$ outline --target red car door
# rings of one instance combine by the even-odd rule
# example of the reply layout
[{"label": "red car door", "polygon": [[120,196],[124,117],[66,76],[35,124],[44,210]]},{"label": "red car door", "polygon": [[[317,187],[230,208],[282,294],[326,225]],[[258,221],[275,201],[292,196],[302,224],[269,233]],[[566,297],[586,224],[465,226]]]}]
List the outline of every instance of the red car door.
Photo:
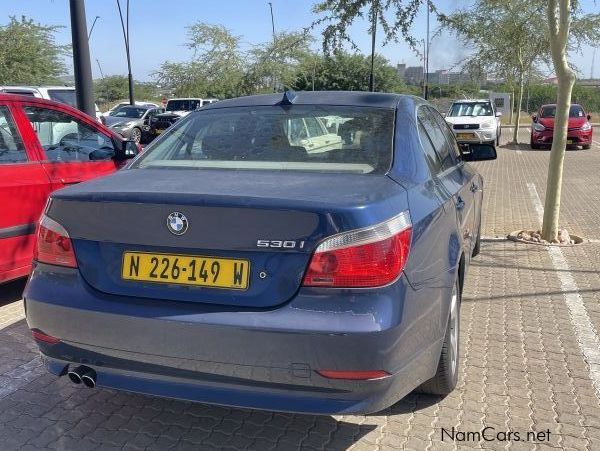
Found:
[{"label": "red car door", "polygon": [[115,153],[114,144],[111,134],[91,118],[72,109],[64,107],[58,104],[54,105],[32,101],[28,102],[21,102],[23,110],[37,136],[39,150],[43,157],[42,165],[49,177],[53,190],[69,185],[114,172],[118,167],[117,163],[112,159]]},{"label": "red car door", "polygon": [[6,99],[0,99],[0,283],[20,277],[25,276],[30,272],[36,225],[51,189],[49,179],[40,161],[40,155],[29,125],[13,102]]}]

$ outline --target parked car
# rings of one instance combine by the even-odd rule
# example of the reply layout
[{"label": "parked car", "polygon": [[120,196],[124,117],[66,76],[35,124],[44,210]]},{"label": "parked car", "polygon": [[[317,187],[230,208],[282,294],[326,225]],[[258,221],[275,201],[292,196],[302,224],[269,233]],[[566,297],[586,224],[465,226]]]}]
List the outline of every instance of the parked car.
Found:
[{"label": "parked car", "polygon": [[174,98],[167,101],[165,108],[165,112],[154,117],[150,124],[150,131],[151,135],[156,136],[160,134],[178,120],[191,112],[196,110],[206,105],[217,102],[219,99],[186,98]]},{"label": "parked car", "polygon": [[126,141],[82,112],[63,103],[25,96],[0,94],[0,283],[28,275],[30,271],[37,223],[49,195],[54,190],[96,177],[114,172],[131,153],[137,153],[137,147],[131,141]]},{"label": "parked car", "polygon": [[[434,107],[415,97],[392,94],[352,92],[287,92],[282,95],[265,95],[225,100],[200,109],[177,122],[121,172],[54,193],[41,220],[35,266],[24,293],[27,320],[50,372],[69,376],[72,382],[223,405],[318,414],[373,412],[388,407],[416,388],[429,393],[448,394],[456,385],[459,369],[459,317],[463,284],[471,261],[479,251],[483,179],[465,160],[495,159],[495,147],[475,143],[463,157],[450,129]],[[324,115],[344,118],[345,136],[334,149],[316,153],[289,138],[290,120],[309,122]]]},{"label": "parked car", "polygon": [[493,102],[488,99],[479,99],[477,100],[461,100],[453,102],[445,118],[452,128],[457,140],[460,144],[465,143],[486,143],[499,145],[501,134],[501,123],[500,118],[502,114],[496,110]]},{"label": "parked car", "polygon": [[133,107],[129,106],[124,106],[113,116],[107,117],[107,122],[112,119],[125,118],[125,120],[119,121],[110,126],[110,129],[127,139],[131,139],[138,143],[145,142],[149,142],[151,138],[149,123],[157,115],[162,113],[165,109],[159,108]]},{"label": "parked car", "polygon": [[[585,112],[581,105],[576,104],[572,104],[569,110],[567,146],[580,146],[584,149],[590,149],[593,138],[593,128],[590,122],[592,117]],[[530,147],[533,149],[539,149],[545,146],[551,146],[553,140],[554,122],[556,111],[556,104],[541,105],[537,115],[532,116],[532,121],[530,141]]]},{"label": "parked car", "polygon": [[[115,105],[107,111],[103,113],[102,114],[103,118],[111,115],[122,107],[132,105],[128,102],[120,102]],[[134,104],[136,106],[142,106],[154,108],[159,108],[159,105],[155,103],[151,102],[143,101],[135,101]]]},{"label": "parked car", "polygon": [[[71,106],[77,109],[76,91],[74,87],[62,86],[43,86],[39,87],[33,86],[0,86],[0,93],[23,95],[57,101]],[[95,108],[96,119],[99,121],[102,115],[96,103]]]},{"label": "parked car", "polygon": [[137,120],[142,118],[145,113],[152,108],[147,106],[127,105],[121,107],[110,115],[102,118],[103,124],[109,127],[116,124],[133,120]]}]

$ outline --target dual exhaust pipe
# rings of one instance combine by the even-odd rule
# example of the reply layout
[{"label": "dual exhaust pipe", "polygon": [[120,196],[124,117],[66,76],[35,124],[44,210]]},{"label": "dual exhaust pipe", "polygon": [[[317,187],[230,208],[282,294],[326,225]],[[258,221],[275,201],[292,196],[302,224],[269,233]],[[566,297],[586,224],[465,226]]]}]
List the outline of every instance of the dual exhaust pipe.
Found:
[{"label": "dual exhaust pipe", "polygon": [[70,369],[67,374],[69,378],[73,383],[78,384],[83,383],[86,387],[90,388],[94,388],[96,385],[96,372],[91,368],[81,365],[74,369]]}]

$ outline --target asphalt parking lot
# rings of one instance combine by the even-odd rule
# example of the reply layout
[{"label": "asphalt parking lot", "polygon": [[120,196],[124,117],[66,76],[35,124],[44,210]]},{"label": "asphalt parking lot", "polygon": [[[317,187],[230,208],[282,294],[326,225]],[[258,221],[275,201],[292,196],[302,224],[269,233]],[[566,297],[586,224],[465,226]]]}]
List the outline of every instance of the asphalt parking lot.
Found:
[{"label": "asphalt parking lot", "polygon": [[[530,151],[527,146],[500,146],[498,160],[476,163],[485,178],[486,194],[484,207],[482,251],[467,277],[461,315],[461,373],[458,388],[445,398],[412,394],[386,411],[366,416],[315,416],[265,412],[210,406],[78,386],[45,373],[25,322],[20,297],[25,281],[8,284],[0,290],[0,447],[4,450],[178,449],[329,450],[423,450],[474,448],[497,449],[600,449],[600,214],[600,140],[588,151],[569,151],[566,158],[561,225],[590,241],[580,246],[560,249],[514,243],[502,239],[507,233],[521,228],[539,226],[539,208],[544,199],[545,176],[549,155],[548,150]],[[528,142],[527,129],[520,129],[521,142]],[[503,142],[507,140],[509,130],[504,128]]]}]

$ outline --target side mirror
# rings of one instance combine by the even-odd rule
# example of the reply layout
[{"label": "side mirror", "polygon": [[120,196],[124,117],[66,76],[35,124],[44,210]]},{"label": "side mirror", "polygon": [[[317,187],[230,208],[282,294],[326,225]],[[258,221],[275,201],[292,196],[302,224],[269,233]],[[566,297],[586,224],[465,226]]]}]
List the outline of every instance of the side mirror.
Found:
[{"label": "side mirror", "polygon": [[590,114],[587,115],[587,119],[589,122],[592,118]]},{"label": "side mirror", "polygon": [[497,154],[496,150],[494,146],[489,144],[470,144],[467,149],[467,151],[462,154],[463,160],[468,161],[478,161],[493,160],[497,158]]},{"label": "side mirror", "polygon": [[502,117],[503,113],[502,115],[502,112],[497,111],[495,115],[497,117]]},{"label": "side mirror", "polygon": [[121,161],[133,158],[139,153],[139,149],[137,143],[131,140],[126,140],[121,142],[121,147],[117,149],[117,152],[115,153],[114,160]]},{"label": "side mirror", "polygon": [[538,118],[536,115],[533,115],[532,118],[533,122],[537,122]]}]

